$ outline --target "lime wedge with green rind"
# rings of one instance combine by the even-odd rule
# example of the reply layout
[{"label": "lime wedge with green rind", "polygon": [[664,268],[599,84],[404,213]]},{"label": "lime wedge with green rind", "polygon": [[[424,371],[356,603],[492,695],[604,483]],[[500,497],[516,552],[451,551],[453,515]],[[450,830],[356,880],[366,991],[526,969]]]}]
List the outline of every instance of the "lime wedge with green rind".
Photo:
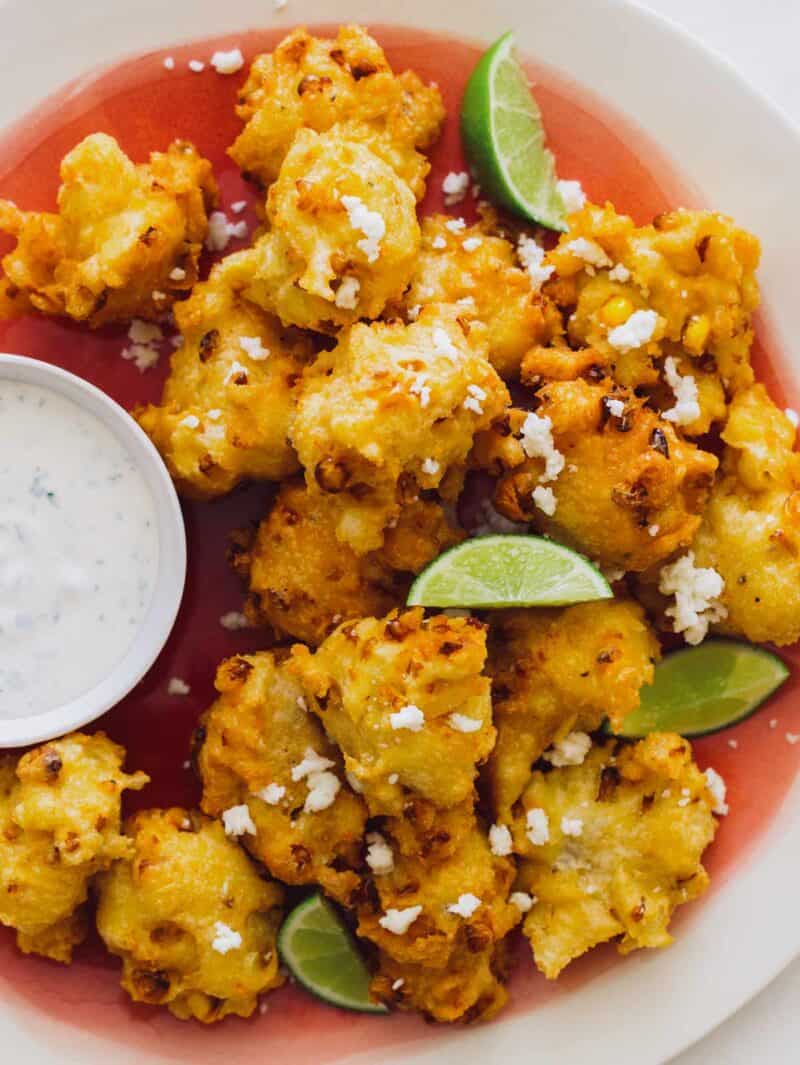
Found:
[{"label": "lime wedge with green rind", "polygon": [[408,605],[445,608],[467,608],[550,607],[611,598],[613,594],[609,584],[596,567],[578,553],[542,537],[523,535],[496,535],[468,540],[446,551],[429,565],[416,579],[409,592]]},{"label": "lime wedge with green rind", "polygon": [[735,725],[750,716],[783,684],[789,675],[789,670],[778,656],[762,648],[743,642],[713,638],[697,646],[678,650],[668,655],[656,665],[654,683],[642,689],[640,707],[627,716],[618,735],[639,739],[655,731],[676,732],[688,738],[703,736]]},{"label": "lime wedge with green rind", "polygon": [[351,934],[333,906],[319,894],[315,894],[296,906],[283,923],[278,938],[278,948],[283,962],[298,982],[312,994],[331,1005],[353,1011],[373,1013],[388,1013],[386,1007],[371,1000],[369,995],[370,973]]},{"label": "lime wedge with green rind", "polygon": [[545,145],[545,135],[540,112],[524,71],[515,56],[513,33],[508,32],[492,45],[478,62],[467,84],[461,110],[461,132],[466,155],[485,196],[493,202],[533,222],[561,232],[567,229],[565,207],[558,189],[555,161]]}]

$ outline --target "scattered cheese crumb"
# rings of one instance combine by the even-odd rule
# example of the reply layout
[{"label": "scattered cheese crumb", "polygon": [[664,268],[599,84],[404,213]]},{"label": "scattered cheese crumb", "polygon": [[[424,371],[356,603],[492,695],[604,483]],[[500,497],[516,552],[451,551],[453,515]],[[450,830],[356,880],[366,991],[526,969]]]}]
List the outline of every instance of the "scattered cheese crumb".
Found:
[{"label": "scattered cheese crumb", "polygon": [[774,729],[777,727],[778,723],[778,719],[772,718],[774,719],[770,719],[769,724],[770,729]]},{"label": "scattered cheese crumb", "polygon": [[170,696],[185,696],[189,694],[191,690],[190,686],[185,681],[178,677],[172,677],[168,683],[167,691]]},{"label": "scattered cheese crumb", "polygon": [[580,236],[564,245],[562,250],[570,253],[581,259],[590,266],[596,268],[611,267],[612,263],[601,246],[595,242]]},{"label": "scattered cheese crumb", "polygon": [[445,238],[438,234],[431,242],[433,249],[440,250],[446,248],[447,242]]},{"label": "scattered cheese crumb", "polygon": [[397,773],[393,773],[388,776],[387,780],[390,785],[396,785],[399,780],[399,776]]},{"label": "scattered cheese crumb", "polygon": [[394,859],[392,850],[384,837],[378,832],[367,833],[366,839],[367,845],[366,861],[372,871],[376,875],[386,875],[392,872],[394,868]]},{"label": "scattered cheese crumb", "polygon": [[436,354],[451,358],[459,358],[459,349],[454,345],[448,332],[443,327],[435,327],[432,332],[433,347]]},{"label": "scattered cheese crumb", "polygon": [[333,803],[341,787],[341,783],[336,775],[328,771],[309,773],[307,781],[309,791],[303,807],[305,813],[320,812],[330,807]]},{"label": "scattered cheese crumb", "polygon": [[560,194],[567,214],[573,214],[581,210],[585,205],[586,201],[586,197],[580,182],[576,180],[559,180],[557,184],[558,191]]},{"label": "scattered cheese crumb", "polygon": [[447,911],[455,915],[467,919],[471,917],[481,905],[481,901],[478,897],[471,893],[465,893],[460,895],[456,903],[447,906]]},{"label": "scattered cheese crumb", "polygon": [[223,955],[234,949],[239,949],[242,945],[242,938],[241,934],[233,930],[225,923],[217,921],[214,926],[214,937],[212,941],[212,949]]},{"label": "scattered cheese crumb", "polygon": [[132,361],[138,370],[143,373],[156,365],[160,358],[160,352],[155,348],[150,345],[134,344],[121,352],[121,357],[127,361]]},{"label": "scattered cheese crumb", "polygon": [[205,68],[205,63],[199,60],[191,60],[188,64],[189,69],[193,72],[198,73],[203,72]]},{"label": "scattered cheese crumb", "polygon": [[795,734],[788,731],[785,735],[786,741],[791,745],[796,745],[800,740],[800,734]]},{"label": "scattered cheese crumb", "polygon": [[163,339],[163,332],[161,328],[158,324],[149,322],[139,319],[134,319],[131,323],[128,332],[128,336],[135,344],[151,344]]},{"label": "scattered cheese crumb", "polygon": [[169,277],[172,281],[180,282],[186,279],[187,273],[184,269],[177,267],[170,272]]},{"label": "scattered cheese crumb", "polygon": [[529,912],[536,900],[536,897],[524,892],[513,892],[509,898],[509,902],[520,910],[522,914]]},{"label": "scattered cheese crumb", "polygon": [[416,706],[412,704],[408,704],[395,713],[390,714],[390,723],[393,730],[397,730],[406,729],[415,732],[420,731],[423,727],[425,723],[425,718],[423,712]]},{"label": "scattered cheese crumb", "polygon": [[653,524],[648,527],[648,533],[651,537],[655,537],[659,535],[660,529],[660,524]]},{"label": "scattered cheese crumb", "polygon": [[796,429],[800,423],[800,414],[793,409],[787,408],[784,413],[786,417],[791,423]]},{"label": "scattered cheese crumb", "polygon": [[534,490],[532,494],[532,498],[535,505],[547,516],[553,516],[557,508],[557,500],[551,488],[539,485]]},{"label": "scattered cheese crumb", "polygon": [[543,265],[546,252],[534,239],[523,234],[519,239],[517,246],[517,257],[530,278],[533,290],[537,292],[553,273],[555,268],[550,265]]},{"label": "scattered cheese crumb", "polygon": [[545,483],[556,480],[563,470],[565,463],[564,457],[555,447],[552,432],[552,421],[548,416],[543,417],[533,412],[527,414],[520,431],[520,443],[527,457],[532,458],[545,458],[545,468],[540,478],[540,482]]},{"label": "scattered cheese crumb", "polygon": [[625,283],[631,279],[631,271],[621,263],[620,263],[616,265],[609,271],[608,276],[609,280]]},{"label": "scattered cheese crumb", "polygon": [[579,818],[575,818],[563,817],[561,823],[561,829],[564,835],[577,838],[581,836],[583,832],[583,820]]},{"label": "scattered cheese crumb", "polygon": [[178,424],[191,429],[195,429],[199,427],[200,423],[199,419],[196,415],[190,414],[183,418]]},{"label": "scattered cheese crumb", "polygon": [[477,237],[470,237],[463,241],[462,246],[464,250],[470,253],[476,250],[483,242],[481,238]]},{"label": "scattered cheese crumb", "polygon": [[608,411],[613,417],[622,418],[625,412],[625,403],[619,399],[610,398],[606,400],[605,405]]},{"label": "scattered cheese crumb", "polygon": [[611,346],[622,353],[626,353],[641,347],[651,340],[658,324],[658,314],[652,310],[637,310],[621,325],[611,330],[608,335],[608,340]]},{"label": "scattered cheese crumb", "polygon": [[163,64],[164,68],[170,71],[174,70],[175,66],[175,62],[174,57],[170,56],[164,57]]},{"label": "scattered cheese crumb", "polygon": [[228,631],[236,631],[248,628],[249,623],[246,617],[243,613],[235,611],[230,611],[220,617],[219,621],[221,626]]},{"label": "scattered cheese crumb", "polygon": [[360,291],[360,282],[357,277],[349,276],[342,280],[336,292],[334,301],[336,306],[342,309],[346,309],[351,310],[357,307],[359,291]]},{"label": "scattered cheese crumb", "polygon": [[231,223],[225,213],[221,211],[213,211],[209,217],[208,222],[208,232],[205,245],[210,252],[217,252],[225,250],[233,238],[241,239],[247,236],[247,223],[243,221]]},{"label": "scattered cheese crumb", "polygon": [[591,748],[592,742],[590,737],[587,733],[580,731],[573,731],[558,741],[541,756],[548,761],[555,767],[582,765]]},{"label": "scattered cheese crumb", "polygon": [[407,314],[408,319],[411,323],[417,320],[421,311],[421,305],[417,304],[409,308]]},{"label": "scattered cheese crumb", "polygon": [[333,767],[335,764],[332,760],[320,755],[311,748],[306,748],[302,761],[292,768],[291,773],[291,777],[292,781],[297,782],[314,773],[320,773]]},{"label": "scattered cheese crumb", "polygon": [[245,211],[248,205],[246,200],[240,200],[231,204],[231,211],[235,214],[239,215]]},{"label": "scattered cheese crumb", "polygon": [[422,905],[417,905],[403,909],[390,908],[386,912],[379,920],[379,925],[386,930],[393,934],[402,935],[406,933],[412,924],[422,912]]},{"label": "scattered cheese crumb", "polygon": [[152,293],[153,300],[164,300],[168,298],[166,294],[158,290],[154,290]]},{"label": "scattered cheese crumb", "polygon": [[726,801],[726,785],[721,775],[712,768],[707,768],[705,773],[708,789],[714,800],[713,812],[718,815],[723,816],[729,812],[729,807]]},{"label": "scattered cheese crumb", "polygon": [[421,466],[422,473],[430,476],[434,476],[440,471],[440,463],[431,458],[426,458],[423,462]]},{"label": "scattered cheese crumb", "polygon": [[725,586],[723,578],[712,568],[695,568],[694,563],[694,554],[690,551],[674,563],[662,568],[659,581],[659,591],[664,595],[675,595],[675,604],[666,608],[666,614],[673,619],[675,633],[682,633],[687,643],[694,645],[700,644],[707,634],[710,625],[727,617],[727,610],[719,600]]},{"label": "scattered cheese crumb", "polygon": [[472,384],[467,386],[468,397],[463,401],[462,405],[463,409],[468,410],[478,415],[484,415],[484,409],[481,403],[486,399],[487,393],[483,389],[476,385]]},{"label": "scattered cheese crumb", "polygon": [[444,202],[446,206],[452,206],[463,201],[466,196],[470,181],[469,175],[466,171],[458,172],[451,171],[445,177],[442,184],[442,188],[444,195]]},{"label": "scattered cheese crumb", "polygon": [[546,811],[540,808],[533,808],[527,811],[526,818],[527,829],[526,836],[532,844],[539,846],[546,844],[550,840],[549,821]]},{"label": "scattered cheese crumb", "polygon": [[735,739],[729,739],[728,742],[728,746],[733,749],[737,749],[738,747],[738,741]]},{"label": "scattered cheese crumb", "polygon": [[453,730],[465,733],[471,733],[479,731],[483,725],[483,721],[455,712],[448,715],[448,723]]},{"label": "scattered cheese crumb", "polygon": [[698,389],[695,378],[691,375],[681,376],[678,371],[674,357],[668,356],[664,364],[664,374],[667,382],[674,394],[676,401],[675,406],[663,414],[664,419],[679,425],[687,425],[698,419],[701,413],[698,398]]},{"label": "scattered cheese crumb", "polygon": [[256,828],[246,804],[241,804],[225,810],[222,815],[222,819],[226,835],[236,837],[248,834],[256,835]]},{"label": "scattered cheese crumb", "polygon": [[507,825],[495,824],[489,828],[489,843],[492,854],[498,857],[506,857],[512,853],[513,845],[511,833]]},{"label": "scattered cheese crumb", "polygon": [[403,987],[405,982],[403,977],[398,978],[392,983],[391,988],[394,991],[396,991]]},{"label": "scattered cheese crumb", "polygon": [[463,218],[449,219],[445,224],[445,228],[452,233],[458,233],[462,231],[466,228],[466,223]]},{"label": "scattered cheese crumb", "polygon": [[241,70],[244,65],[245,61],[241,51],[238,47],[229,51],[217,51],[212,55],[211,64],[218,73],[225,75],[231,75]]},{"label": "scattered cheese crumb", "polygon": [[425,408],[429,405],[431,392],[430,388],[426,383],[429,379],[428,375],[424,374],[418,374],[409,389],[410,393],[419,397],[421,408]]},{"label": "scattered cheese crumb", "polygon": [[270,354],[270,349],[264,347],[259,337],[248,337],[244,336],[239,338],[239,345],[249,358],[255,361],[264,361]]},{"label": "scattered cheese crumb", "polygon": [[677,806],[683,808],[689,805],[690,801],[689,797],[684,797],[677,801]]},{"label": "scattered cheese crumb", "polygon": [[341,196],[341,202],[347,212],[350,225],[356,230],[365,234],[364,239],[358,241],[357,246],[365,255],[369,263],[377,260],[380,254],[380,243],[386,232],[386,224],[382,216],[378,213],[369,209],[358,196]]},{"label": "scattered cheese crumb", "polygon": [[286,793],[286,787],[275,783],[272,783],[254,794],[268,805],[277,805],[284,797]]}]

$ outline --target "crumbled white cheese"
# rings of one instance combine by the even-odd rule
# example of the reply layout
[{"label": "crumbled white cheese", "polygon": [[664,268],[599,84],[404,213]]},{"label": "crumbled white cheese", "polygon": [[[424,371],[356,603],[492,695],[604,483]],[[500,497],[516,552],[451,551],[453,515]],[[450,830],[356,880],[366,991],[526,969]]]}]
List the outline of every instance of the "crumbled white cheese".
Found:
[{"label": "crumbled white cheese", "polygon": [[164,68],[170,71],[175,70],[175,62],[174,57],[170,56],[164,57],[163,64]]},{"label": "crumbled white cheese", "polygon": [[790,732],[786,732],[785,737],[787,743],[793,746],[800,742],[800,734],[795,734]]},{"label": "crumbled white cheese", "polygon": [[660,529],[660,525],[656,523],[648,526],[648,533],[651,537],[655,537],[659,535]]},{"label": "crumbled white cheese", "polygon": [[346,309],[351,310],[357,307],[360,288],[360,282],[358,278],[351,276],[343,278],[336,292],[334,301],[336,306],[342,309]]},{"label": "crumbled white cheese", "polygon": [[275,783],[271,783],[259,791],[255,793],[257,797],[268,805],[274,806],[279,804],[286,794],[286,787]]},{"label": "crumbled white cheese", "polygon": [[513,843],[511,833],[507,825],[495,824],[489,828],[489,843],[492,854],[498,857],[506,857],[512,853]]},{"label": "crumbled white cheese", "polygon": [[710,625],[727,617],[727,610],[719,600],[725,588],[724,579],[712,568],[694,567],[694,554],[690,551],[675,562],[660,569],[659,590],[665,596],[675,595],[675,604],[666,608],[666,614],[673,619],[674,632],[683,634],[687,643],[694,645],[701,643],[707,634]]},{"label": "crumbled white cheese", "polygon": [[738,747],[738,741],[735,739],[729,739],[728,742],[728,746],[733,749],[737,749]]},{"label": "crumbled white cheese", "polygon": [[484,411],[482,404],[487,397],[486,391],[479,386],[471,384],[467,386],[468,396],[462,404],[463,408],[479,415],[483,415]]},{"label": "crumbled white cheese", "polygon": [[465,733],[471,733],[479,731],[483,725],[483,721],[453,711],[448,717],[448,723],[453,730]]},{"label": "crumbled white cheese", "polygon": [[606,407],[608,411],[613,417],[622,418],[625,413],[625,404],[623,400],[611,398],[606,400]]},{"label": "crumbled white cheese", "polygon": [[246,617],[243,613],[235,611],[231,611],[221,616],[219,620],[221,627],[229,631],[236,631],[248,628],[249,623]]},{"label": "crumbled white cheese", "polygon": [[477,237],[471,237],[464,240],[462,244],[463,249],[469,253],[475,251],[483,242],[481,238]]},{"label": "crumbled white cheese", "polygon": [[400,977],[402,978],[398,978],[392,983],[391,988],[394,991],[401,989],[405,983],[404,978]]},{"label": "crumbled white cheese", "polygon": [[330,807],[333,803],[341,787],[341,783],[336,775],[328,771],[310,772],[307,779],[308,792],[303,808],[305,813],[311,813],[320,812]]},{"label": "crumbled white cheese", "polygon": [[243,221],[231,223],[223,211],[213,211],[209,217],[208,222],[208,232],[205,245],[210,252],[217,252],[225,250],[232,239],[242,239],[247,236],[247,223]]},{"label": "crumbled white cheese", "polygon": [[557,500],[551,488],[539,485],[532,491],[532,498],[535,505],[539,509],[547,516],[553,516],[557,508]]},{"label": "crumbled white cheese", "polygon": [[723,816],[729,812],[729,807],[726,801],[726,785],[721,775],[712,768],[707,768],[705,773],[708,789],[711,794],[714,801],[713,812],[718,815]]},{"label": "crumbled white cheese", "polygon": [[546,844],[550,840],[549,821],[546,811],[540,808],[533,808],[527,811],[526,818],[526,822],[527,826],[526,835],[531,843],[538,846]]},{"label": "crumbled white cheese", "polygon": [[435,327],[432,332],[433,347],[436,354],[451,358],[458,358],[460,354],[458,348],[454,345],[448,332],[443,327]]},{"label": "crumbled white cheese", "polygon": [[586,200],[586,196],[579,181],[575,180],[559,180],[557,184],[558,191],[561,196],[567,214],[572,214],[578,212],[585,206]]},{"label": "crumbled white cheese", "polygon": [[800,423],[800,414],[793,409],[787,408],[784,412],[786,417],[796,429]]},{"label": "crumbled white cheese", "polygon": [[445,228],[452,233],[458,233],[462,231],[466,228],[466,223],[463,218],[449,219],[445,224]]},{"label": "crumbled white cheese", "polygon": [[612,263],[601,246],[595,242],[583,237],[579,237],[568,242],[562,250],[570,253],[581,259],[590,266],[596,268],[611,267]]},{"label": "crumbled white cheese", "polygon": [[178,424],[181,426],[186,427],[191,429],[195,429],[199,427],[200,423],[199,419],[196,415],[190,414],[183,418]]},{"label": "crumbled white cheese", "polygon": [[561,831],[566,836],[578,838],[583,834],[583,830],[584,824],[582,819],[576,818],[563,817],[561,821]]},{"label": "crumbled white cheese", "polygon": [[445,177],[442,184],[442,188],[444,195],[444,202],[446,206],[451,206],[463,201],[466,196],[470,180],[469,174],[465,171],[459,172],[450,171]]},{"label": "crumbled white cheese", "polygon": [[237,361],[234,361],[224,379],[224,384],[228,384],[235,381],[236,385],[243,383],[238,380],[234,380],[244,375],[244,383],[247,383],[247,368]]},{"label": "crumbled white cheese", "polygon": [[154,290],[152,293],[153,300],[160,300],[158,301],[164,300],[168,298],[166,294],[158,290]]},{"label": "crumbled white cheese", "polygon": [[248,834],[256,835],[256,828],[253,822],[247,804],[241,804],[225,810],[222,815],[222,819],[226,835],[236,837]]},{"label": "crumbled white cheese", "polygon": [[481,901],[478,897],[471,893],[465,893],[460,895],[456,903],[448,905],[446,908],[448,912],[465,919],[469,919],[481,905]]},{"label": "crumbled white cheese", "polygon": [[386,232],[386,224],[384,218],[377,212],[370,210],[358,196],[341,196],[341,202],[347,212],[350,225],[356,230],[364,234],[364,239],[358,241],[357,246],[364,254],[369,262],[375,262],[380,254],[380,243]]},{"label": "crumbled white cheese", "polygon": [[525,892],[513,892],[509,898],[509,902],[520,910],[521,913],[528,913],[536,901],[536,898]]},{"label": "crumbled white cheese", "polygon": [[172,281],[180,282],[186,279],[187,273],[184,269],[177,267],[170,272],[169,277]]},{"label": "crumbled white cheese", "polygon": [[530,458],[543,458],[545,462],[545,469],[539,479],[541,483],[546,483],[556,480],[563,470],[565,463],[564,455],[555,448],[552,432],[552,422],[550,418],[532,412],[527,414],[520,431],[520,442],[526,456]]},{"label": "crumbled white cheese", "polygon": [[379,925],[386,930],[393,934],[400,935],[405,934],[413,923],[422,912],[422,905],[416,905],[402,909],[390,908],[386,912],[379,920]]},{"label": "crumbled white cheese", "polygon": [[242,946],[242,938],[241,934],[233,930],[225,923],[217,921],[214,926],[214,937],[212,941],[212,949],[220,954],[225,955],[231,950],[238,949]]},{"label": "crumbled white cheese", "polygon": [[[121,356],[124,360],[132,362],[142,374],[157,364],[160,358],[160,351],[154,346],[154,342],[136,342],[121,351]],[[137,325],[150,328],[150,323],[139,323]],[[157,329],[160,339],[161,331],[158,326],[151,327]],[[134,322],[131,327],[132,333],[138,322]]]},{"label": "crumbled white cheese", "polygon": [[521,234],[517,246],[517,257],[530,278],[533,290],[538,292],[546,281],[551,277],[555,268],[550,265],[544,266],[545,251],[533,238]]},{"label": "crumbled white cheese", "polygon": [[231,75],[241,70],[244,65],[245,61],[241,51],[238,47],[228,51],[217,51],[212,55],[211,64],[218,73],[225,75]]},{"label": "crumbled white cheese", "polygon": [[387,778],[389,784],[393,786],[397,784],[399,780],[399,775],[396,773],[391,773]]},{"label": "crumbled white cheese", "polygon": [[608,339],[610,345],[623,354],[639,348],[651,341],[658,324],[658,314],[652,310],[637,310],[621,325],[616,327],[609,332]]},{"label": "crumbled white cheese", "polygon": [[426,384],[430,377],[426,374],[418,374],[409,389],[410,394],[419,396],[420,407],[425,408],[429,405],[431,393],[431,388]]},{"label": "crumbled white cheese", "polygon": [[246,210],[247,206],[247,201],[245,200],[235,201],[235,202],[231,204],[231,211],[235,214],[241,214]]},{"label": "crumbled white cheese", "polygon": [[590,737],[587,733],[580,731],[573,731],[558,741],[541,756],[548,761],[555,767],[582,765],[591,748],[592,742]]},{"label": "crumbled white cheese", "polygon": [[168,683],[167,691],[170,696],[185,696],[190,694],[191,688],[184,680],[178,677],[172,677]]},{"label": "crumbled white cheese", "polygon": [[675,406],[663,414],[664,419],[679,425],[686,425],[690,424],[699,418],[701,413],[698,398],[698,389],[695,378],[691,375],[681,376],[679,372],[674,358],[670,355],[664,362],[664,375],[668,384],[674,393],[676,401]]},{"label": "crumbled white cheese", "polygon": [[631,274],[627,267],[620,263],[616,265],[609,271],[608,276],[609,280],[624,283],[630,280]]},{"label": "crumbled white cheese", "polygon": [[189,69],[193,72],[198,73],[202,72],[205,68],[205,63],[199,60],[191,60],[188,64]]},{"label": "crumbled white cheese", "polygon": [[446,248],[447,242],[445,238],[438,234],[431,242],[432,247],[436,250],[440,250]]},{"label": "crumbled white cheese", "polygon": [[407,312],[408,321],[413,322],[417,320],[422,309],[420,303],[409,308]]},{"label": "crumbled white cheese", "polygon": [[127,335],[135,344],[151,344],[163,339],[163,332],[161,328],[158,324],[149,322],[139,319],[134,319],[131,323]]},{"label": "crumbled white cheese", "polygon": [[366,862],[375,875],[386,875],[392,872],[394,868],[394,859],[392,850],[384,837],[378,832],[367,833],[366,839],[367,845]]},{"label": "crumbled white cheese", "polygon": [[264,347],[260,338],[256,336],[251,337],[243,336],[239,338],[239,345],[252,361],[264,361],[270,354],[270,349]]},{"label": "crumbled white cheese", "polygon": [[440,463],[432,458],[426,458],[421,465],[422,473],[429,476],[434,476],[440,471]]},{"label": "crumbled white cheese", "polygon": [[425,723],[425,718],[423,712],[416,706],[412,704],[408,704],[396,712],[390,714],[390,723],[393,730],[399,730],[406,729],[415,732],[420,731],[423,727]]},{"label": "crumbled white cheese", "polygon": [[291,777],[294,782],[298,782],[314,773],[320,773],[333,767],[335,764],[332,760],[320,755],[310,747],[305,750],[303,759],[291,769]]},{"label": "crumbled white cheese", "polygon": [[774,719],[770,719],[769,724],[770,729],[774,729],[777,727],[778,723],[778,719],[772,718]]}]

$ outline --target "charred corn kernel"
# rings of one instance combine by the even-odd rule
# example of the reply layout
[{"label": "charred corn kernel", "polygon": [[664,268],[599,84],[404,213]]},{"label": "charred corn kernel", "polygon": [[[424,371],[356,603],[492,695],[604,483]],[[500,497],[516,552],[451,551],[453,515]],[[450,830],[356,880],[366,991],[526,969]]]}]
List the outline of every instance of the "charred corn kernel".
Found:
[{"label": "charred corn kernel", "polygon": [[615,296],[608,300],[599,312],[599,317],[604,324],[610,327],[616,327],[625,323],[630,317],[633,311],[633,305],[631,301],[623,296]]},{"label": "charred corn kernel", "polygon": [[711,323],[706,315],[692,317],[685,327],[683,337],[684,345],[689,352],[696,354],[701,354],[704,350],[710,334],[711,328]]}]

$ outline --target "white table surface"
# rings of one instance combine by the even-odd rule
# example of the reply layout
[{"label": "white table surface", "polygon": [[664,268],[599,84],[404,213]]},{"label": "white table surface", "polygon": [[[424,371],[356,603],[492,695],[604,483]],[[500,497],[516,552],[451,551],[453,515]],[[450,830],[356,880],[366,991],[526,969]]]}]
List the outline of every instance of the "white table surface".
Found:
[{"label": "white table surface", "polygon": [[[800,2],[796,0],[638,0],[639,5],[665,16],[683,27],[733,64],[745,78],[781,109],[800,129],[800,65],[797,52],[800,41]],[[800,1060],[800,963],[799,959],[761,994],[707,1038],[672,1061],[671,1065],[796,1065]]]}]

